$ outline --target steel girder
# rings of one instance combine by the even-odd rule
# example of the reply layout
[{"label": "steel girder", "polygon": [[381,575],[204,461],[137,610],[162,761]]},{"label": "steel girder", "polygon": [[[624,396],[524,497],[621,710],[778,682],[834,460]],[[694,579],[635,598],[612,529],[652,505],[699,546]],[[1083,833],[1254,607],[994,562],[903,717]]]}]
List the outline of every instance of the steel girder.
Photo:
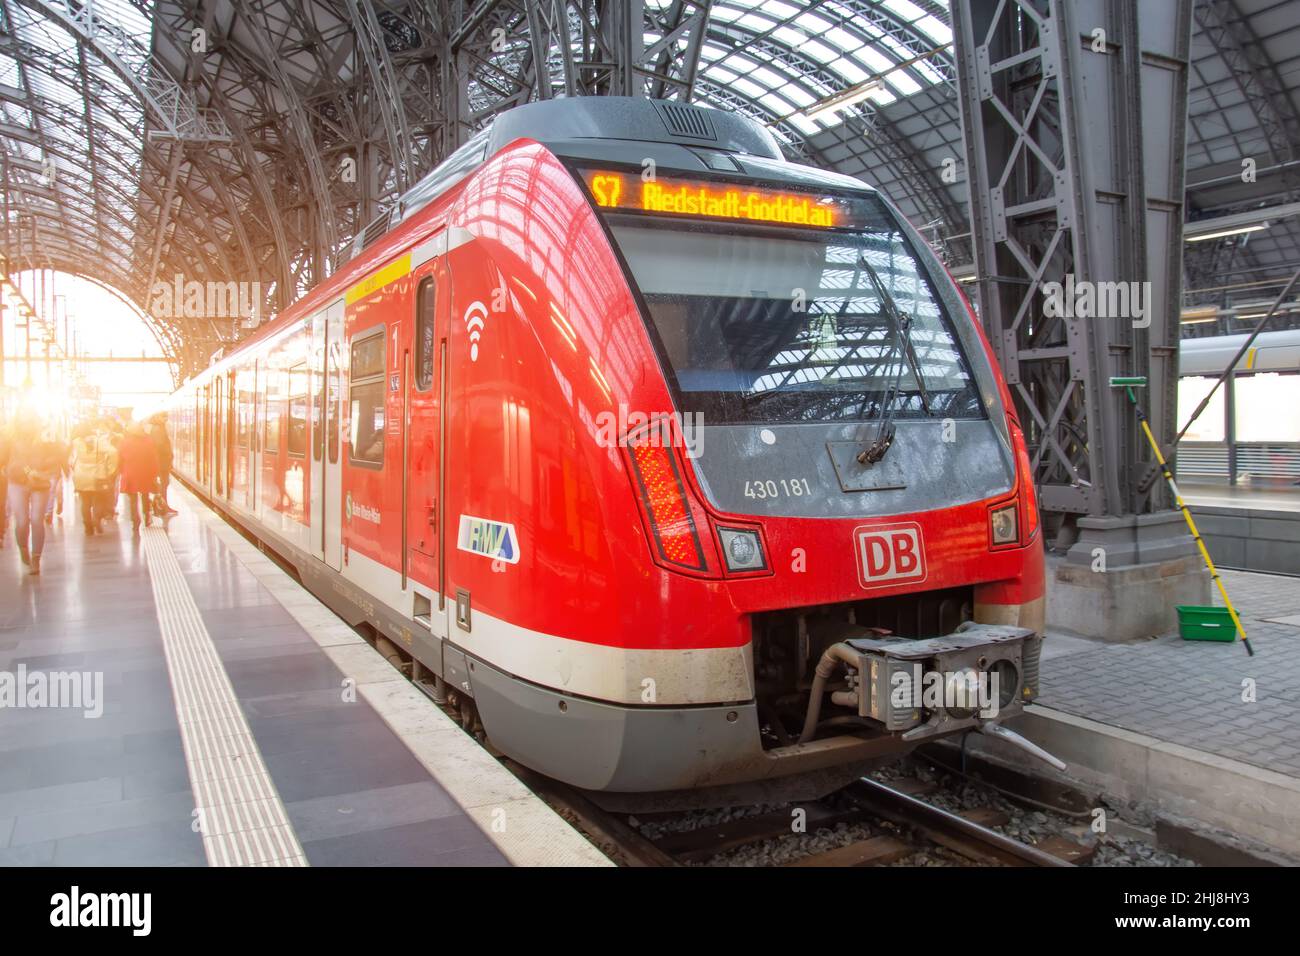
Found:
[{"label": "steel girder", "polygon": [[[265,314],[281,308],[331,272],[350,239],[376,212],[502,108],[553,95],[627,94],[699,100],[738,108],[781,129],[795,152],[816,163],[826,160],[767,106],[744,94],[700,81],[704,43],[763,41],[765,54],[794,63],[799,51],[733,25],[709,24],[710,0],[300,0],[127,0],[152,33],[118,28],[93,5],[72,0],[0,0],[46,19],[74,39],[74,58],[34,49],[26,62],[79,92],[84,113],[86,178],[45,196],[21,162],[32,156],[79,157],[38,130],[24,134],[31,148],[7,167],[7,190],[25,203],[41,263],[101,275],[147,311],[152,284],[173,277],[258,282]],[[210,320],[168,319],[156,323],[164,347],[189,374],[240,331]],[[924,36],[866,0],[809,0],[801,9],[827,8],[850,27],[859,15],[903,50],[925,51]],[[900,147],[890,154],[906,167],[919,204],[943,216],[952,213],[942,189],[930,190],[920,161]],[[840,133],[891,142],[899,135],[862,108],[860,122]],[[31,115],[67,118],[67,110],[19,91]],[[810,90],[820,98],[844,82],[832,74],[810,78]],[[917,7],[946,21],[943,5],[926,0]],[[118,78],[106,88],[99,73],[106,64]],[[951,59],[943,55],[934,66],[950,77]],[[20,142],[0,123],[0,141]]]},{"label": "steel girder", "polygon": [[[1110,375],[1142,375],[1150,382],[1142,397],[1154,431],[1163,444],[1173,438],[1181,272],[1183,164],[1192,0],[1153,0],[1142,5],[1140,27],[1134,6],[1095,0],[975,0],[961,6],[954,23],[970,184],[971,217],[983,321],[1010,386],[1026,432],[1043,510],[1063,514],[1118,517],[1144,514],[1166,506],[1159,482],[1145,495],[1139,488],[1149,458],[1122,390],[1107,387]],[[1049,317],[1043,284],[1073,277],[1076,283],[1151,282],[1145,326],[1131,313],[1096,317]],[[1093,52],[1093,29],[1105,30],[1104,52]]]},{"label": "steel girder", "polygon": [[1300,157],[1300,117],[1287,92],[1287,87],[1276,68],[1262,48],[1258,37],[1233,0],[1203,0],[1195,6],[1195,18],[1201,34],[1218,52],[1252,111],[1268,145],[1273,162],[1280,163]]}]

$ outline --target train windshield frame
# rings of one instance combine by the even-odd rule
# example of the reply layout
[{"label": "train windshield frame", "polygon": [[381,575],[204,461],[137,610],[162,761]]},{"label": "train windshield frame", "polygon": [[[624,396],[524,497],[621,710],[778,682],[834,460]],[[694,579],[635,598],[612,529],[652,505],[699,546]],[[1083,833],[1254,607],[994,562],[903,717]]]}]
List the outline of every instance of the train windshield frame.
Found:
[{"label": "train windshield frame", "polygon": [[[592,170],[576,170],[633,287],[679,410],[714,424],[869,421],[888,413],[897,419],[974,419],[987,417],[977,380],[929,261],[918,253],[913,232],[876,194],[803,190],[811,201],[835,208],[838,226],[663,210],[665,190],[680,193],[679,210],[699,194],[698,208],[729,212],[741,206],[720,206],[712,199],[731,187],[754,190],[765,203],[760,209],[800,214],[799,190],[783,183],[707,179],[701,176],[660,177],[653,210],[633,209],[623,193],[617,205],[592,190]],[[909,343],[921,378],[920,388],[906,351]]]}]

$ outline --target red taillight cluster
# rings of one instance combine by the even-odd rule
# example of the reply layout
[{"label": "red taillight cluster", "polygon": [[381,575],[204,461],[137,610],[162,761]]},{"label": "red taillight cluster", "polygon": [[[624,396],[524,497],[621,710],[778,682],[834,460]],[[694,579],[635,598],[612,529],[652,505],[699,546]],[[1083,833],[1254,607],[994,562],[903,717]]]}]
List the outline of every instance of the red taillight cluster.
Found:
[{"label": "red taillight cluster", "polygon": [[1012,440],[1016,471],[1014,496],[990,506],[989,512],[990,528],[990,547],[994,549],[1020,547],[1033,541],[1039,526],[1039,514],[1030,462],[1021,428],[1013,416],[1008,415],[1007,422]]},{"label": "red taillight cluster", "polygon": [[1013,416],[1008,415],[1007,421],[1012,440],[1016,473],[1013,497],[990,506],[989,511],[990,549],[1001,549],[1021,547],[1032,542],[1039,528],[1039,514],[1030,462],[1021,428]]},{"label": "red taillight cluster", "polygon": [[691,510],[682,476],[672,449],[661,440],[661,431],[651,429],[639,439],[628,437],[628,452],[640,496],[659,558],[669,565],[700,572],[706,571],[707,567],[696,523]]},{"label": "red taillight cluster", "polygon": [[1022,541],[1027,543],[1033,540],[1039,525],[1039,513],[1036,498],[1036,491],[1026,445],[1020,425],[1012,419],[1010,423],[1018,471],[1018,494],[1020,505],[1020,522]]}]

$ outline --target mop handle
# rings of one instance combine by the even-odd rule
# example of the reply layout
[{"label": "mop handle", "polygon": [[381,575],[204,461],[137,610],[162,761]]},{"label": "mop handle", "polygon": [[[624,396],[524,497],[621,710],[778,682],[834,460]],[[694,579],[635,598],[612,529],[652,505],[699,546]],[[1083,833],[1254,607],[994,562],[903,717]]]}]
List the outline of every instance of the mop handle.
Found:
[{"label": "mop handle", "polygon": [[1178,487],[1148,423],[1147,417],[1137,401],[1136,396],[1131,385],[1126,385],[1125,390],[1136,411],[1138,419],[1174,497],[1176,503],[1182,513],[1204,561],[1223,599],[1224,603],[1249,655],[1253,657],[1253,650],[1239,617],[1188,508],[1182,498]]}]

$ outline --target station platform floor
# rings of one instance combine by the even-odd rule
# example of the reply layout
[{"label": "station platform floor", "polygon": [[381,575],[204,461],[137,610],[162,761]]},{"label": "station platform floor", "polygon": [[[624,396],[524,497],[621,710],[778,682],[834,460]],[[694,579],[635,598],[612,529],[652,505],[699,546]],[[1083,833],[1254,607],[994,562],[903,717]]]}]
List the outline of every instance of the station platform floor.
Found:
[{"label": "station platform floor", "polygon": [[[1224,569],[1221,574],[1255,652],[1250,656],[1239,641],[1227,643],[1182,640],[1176,633],[1134,643],[1106,643],[1070,636],[1049,634],[1044,642],[1040,702],[1047,707],[1300,779],[1300,605],[1300,578]],[[1219,592],[1213,589],[1214,605],[1223,606]]]},{"label": "station platform floor", "polygon": [[0,553],[0,680],[11,683],[0,714],[0,865],[609,865],[608,860],[528,790],[354,632],[257,549],[175,484],[171,496],[180,513],[134,537],[127,521],[88,539],[70,507],[49,531],[40,576],[24,573],[11,534]]},{"label": "station platform floor", "polygon": [[1246,484],[1232,485],[1223,483],[1189,481],[1179,481],[1179,486],[1188,505],[1194,509],[1198,507],[1232,508],[1253,511],[1300,512],[1300,486],[1275,486],[1263,487]]}]

